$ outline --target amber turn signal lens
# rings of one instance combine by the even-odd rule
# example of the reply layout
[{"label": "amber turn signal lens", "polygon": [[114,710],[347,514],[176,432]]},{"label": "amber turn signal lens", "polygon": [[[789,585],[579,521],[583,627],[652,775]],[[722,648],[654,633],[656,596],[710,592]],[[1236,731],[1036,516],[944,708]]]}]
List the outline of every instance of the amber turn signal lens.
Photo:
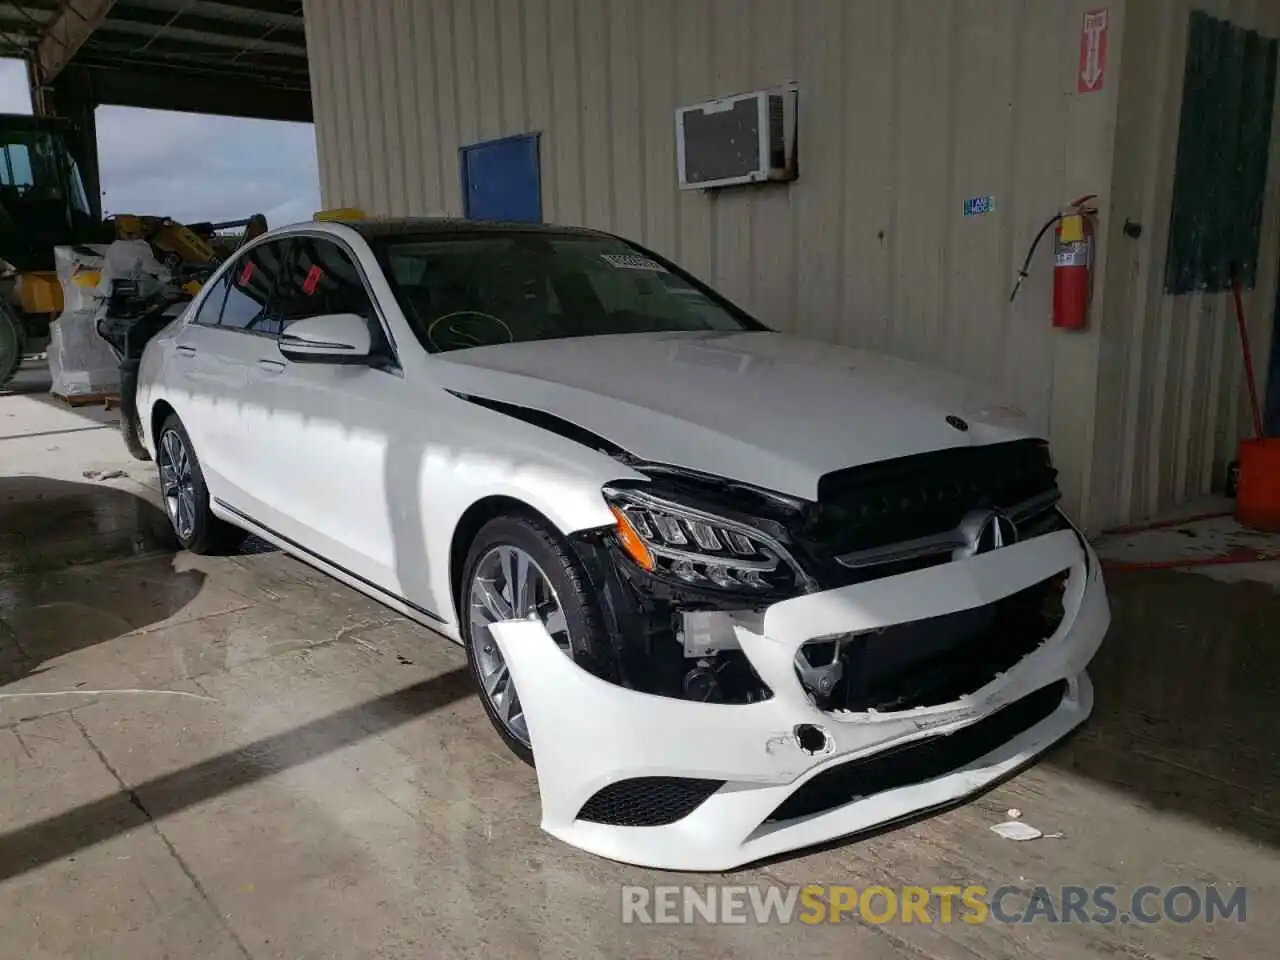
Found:
[{"label": "amber turn signal lens", "polygon": [[647,571],[652,571],[655,565],[653,557],[647,546],[623,511],[612,504],[610,508],[617,520],[618,526],[617,531],[619,540],[626,553],[640,566]]}]

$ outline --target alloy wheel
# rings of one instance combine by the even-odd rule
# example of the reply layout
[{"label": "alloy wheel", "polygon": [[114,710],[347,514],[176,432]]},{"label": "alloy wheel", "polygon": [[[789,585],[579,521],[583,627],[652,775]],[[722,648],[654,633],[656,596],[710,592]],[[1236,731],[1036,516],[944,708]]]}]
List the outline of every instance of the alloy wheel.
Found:
[{"label": "alloy wheel", "polygon": [[481,681],[481,693],[509,733],[522,744],[530,746],[527,723],[513,679],[489,628],[492,623],[523,619],[540,621],[564,653],[571,656],[571,647],[565,613],[554,588],[538,563],[525,551],[515,546],[501,545],[490,549],[477,564],[468,590],[470,641]]},{"label": "alloy wheel", "polygon": [[167,430],[162,435],[160,445],[159,468],[162,492],[167,512],[176,534],[185,544],[194,536],[196,513],[194,479],[191,459],[182,436],[176,430]]}]

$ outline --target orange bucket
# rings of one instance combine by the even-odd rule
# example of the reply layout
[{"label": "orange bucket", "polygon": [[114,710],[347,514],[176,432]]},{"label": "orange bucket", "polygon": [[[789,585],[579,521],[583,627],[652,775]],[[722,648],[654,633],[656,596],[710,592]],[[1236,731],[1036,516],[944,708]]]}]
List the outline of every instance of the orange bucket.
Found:
[{"label": "orange bucket", "polygon": [[1280,531],[1280,437],[1241,440],[1238,455],[1238,483],[1235,516],[1241,523],[1258,529]]}]

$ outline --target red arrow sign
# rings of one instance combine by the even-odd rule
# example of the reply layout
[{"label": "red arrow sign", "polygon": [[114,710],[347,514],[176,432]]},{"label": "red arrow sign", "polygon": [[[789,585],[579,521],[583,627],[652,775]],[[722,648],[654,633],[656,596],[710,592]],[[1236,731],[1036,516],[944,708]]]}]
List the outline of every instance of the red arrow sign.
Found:
[{"label": "red arrow sign", "polygon": [[1083,21],[1080,44],[1079,65],[1077,89],[1079,93],[1096,92],[1102,88],[1105,77],[1109,12],[1106,8],[1085,13]]}]

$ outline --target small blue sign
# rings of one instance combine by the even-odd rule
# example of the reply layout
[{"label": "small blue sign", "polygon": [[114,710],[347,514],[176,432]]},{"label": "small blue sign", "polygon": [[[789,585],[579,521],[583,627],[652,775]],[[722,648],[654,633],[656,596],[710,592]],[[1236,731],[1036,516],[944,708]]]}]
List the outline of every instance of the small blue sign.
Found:
[{"label": "small blue sign", "polygon": [[964,216],[984,215],[994,210],[995,202],[993,196],[981,196],[968,199],[964,201]]}]

